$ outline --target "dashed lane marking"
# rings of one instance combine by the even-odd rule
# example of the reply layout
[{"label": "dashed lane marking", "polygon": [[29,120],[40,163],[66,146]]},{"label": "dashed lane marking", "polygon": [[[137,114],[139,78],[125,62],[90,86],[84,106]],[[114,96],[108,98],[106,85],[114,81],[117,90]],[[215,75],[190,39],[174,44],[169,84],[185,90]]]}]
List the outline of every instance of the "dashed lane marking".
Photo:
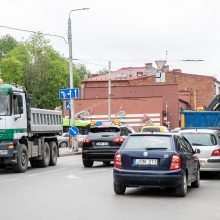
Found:
[{"label": "dashed lane marking", "polygon": [[101,172],[107,171],[111,169],[100,169],[98,170],[92,170],[79,172],[78,174],[90,173]]},{"label": "dashed lane marking", "polygon": [[71,179],[76,179],[80,178],[80,177],[73,175],[67,175],[66,178]]},{"label": "dashed lane marking", "polygon": [[7,179],[0,182],[0,185],[2,183],[6,183],[16,181],[20,179],[17,178],[13,178],[11,179]]}]

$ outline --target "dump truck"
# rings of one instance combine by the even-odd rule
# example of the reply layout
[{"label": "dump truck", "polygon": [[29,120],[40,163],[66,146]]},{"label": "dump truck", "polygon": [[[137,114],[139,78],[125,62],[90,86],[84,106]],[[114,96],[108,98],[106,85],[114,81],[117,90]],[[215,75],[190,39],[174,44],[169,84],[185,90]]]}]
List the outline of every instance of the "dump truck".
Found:
[{"label": "dump truck", "polygon": [[220,129],[220,111],[182,111],[184,112],[180,112],[181,125],[181,129],[196,128],[205,128]]},{"label": "dump truck", "polygon": [[207,128],[216,129],[220,130],[220,94],[219,94],[215,96],[208,105],[208,106],[199,111],[191,111],[189,110],[180,112],[180,126],[182,129],[193,128]]},{"label": "dump truck", "polygon": [[27,171],[29,160],[32,167],[40,167],[55,166],[57,162],[57,158],[59,154],[57,135],[61,135],[63,131],[62,118],[62,112],[60,111],[32,108],[30,107],[30,99],[26,91],[20,87],[15,85],[5,84],[2,82],[0,85],[0,168],[11,167],[16,172],[23,172]]}]

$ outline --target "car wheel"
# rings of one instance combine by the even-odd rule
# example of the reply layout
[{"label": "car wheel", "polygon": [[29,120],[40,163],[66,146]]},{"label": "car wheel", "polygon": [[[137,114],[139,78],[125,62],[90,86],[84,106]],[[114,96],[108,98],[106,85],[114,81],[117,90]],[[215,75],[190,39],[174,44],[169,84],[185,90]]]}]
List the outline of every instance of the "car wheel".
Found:
[{"label": "car wheel", "polygon": [[115,194],[119,195],[123,195],[124,194],[126,190],[126,186],[122,185],[118,185],[114,183],[114,190]]},{"label": "car wheel", "polygon": [[188,184],[187,177],[185,171],[183,171],[183,173],[181,185],[176,188],[176,195],[180,197],[185,197],[187,193],[187,188]]},{"label": "car wheel", "polygon": [[66,148],[68,146],[67,142],[64,141],[60,143],[60,148]]},{"label": "car wheel", "polygon": [[103,161],[103,164],[109,166],[111,162],[109,161]]},{"label": "car wheel", "polygon": [[83,159],[83,163],[84,167],[92,167],[94,162],[94,161]]},{"label": "car wheel", "polygon": [[196,181],[195,181],[191,183],[191,187],[195,188],[199,188],[200,184],[200,172],[198,169],[197,177]]}]

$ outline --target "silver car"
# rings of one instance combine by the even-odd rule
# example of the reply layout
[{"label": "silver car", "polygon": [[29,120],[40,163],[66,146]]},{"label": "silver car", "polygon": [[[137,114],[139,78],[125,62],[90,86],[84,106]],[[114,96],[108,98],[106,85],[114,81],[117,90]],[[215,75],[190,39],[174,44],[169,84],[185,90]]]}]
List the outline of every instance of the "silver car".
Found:
[{"label": "silver car", "polygon": [[58,136],[57,135],[58,144],[59,148],[64,148],[69,146],[69,133],[63,133],[62,135]]},{"label": "silver car", "polygon": [[178,133],[181,133],[191,144],[194,149],[200,149],[200,153],[196,155],[199,159],[200,163],[200,171],[220,171],[220,131],[216,130],[206,129],[188,129],[186,130],[182,130]]}]

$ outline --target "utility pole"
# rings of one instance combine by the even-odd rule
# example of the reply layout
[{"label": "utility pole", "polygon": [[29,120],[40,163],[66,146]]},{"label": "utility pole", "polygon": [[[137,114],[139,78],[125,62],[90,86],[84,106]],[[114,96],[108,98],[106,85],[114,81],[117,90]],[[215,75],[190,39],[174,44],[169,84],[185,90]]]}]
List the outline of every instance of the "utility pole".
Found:
[{"label": "utility pole", "polygon": [[[72,10],[69,12],[68,25],[68,36],[69,54],[69,74],[70,80],[69,78],[70,84],[70,89],[72,89],[74,88],[73,75],[73,68],[72,59],[73,61],[72,52],[72,35],[71,22],[71,18],[70,16],[72,12],[84,10],[88,10],[90,8],[79,8],[81,9],[76,9]],[[75,115],[74,102],[74,98],[71,98],[70,100],[71,118],[71,127],[74,126],[75,126]],[[72,148],[74,145],[74,151],[78,151],[78,145],[77,140],[76,138],[74,142],[74,138],[72,138]]]},{"label": "utility pole", "polygon": [[108,83],[108,118],[110,122],[111,120],[111,61],[109,61],[108,64],[108,74],[109,78]]}]

